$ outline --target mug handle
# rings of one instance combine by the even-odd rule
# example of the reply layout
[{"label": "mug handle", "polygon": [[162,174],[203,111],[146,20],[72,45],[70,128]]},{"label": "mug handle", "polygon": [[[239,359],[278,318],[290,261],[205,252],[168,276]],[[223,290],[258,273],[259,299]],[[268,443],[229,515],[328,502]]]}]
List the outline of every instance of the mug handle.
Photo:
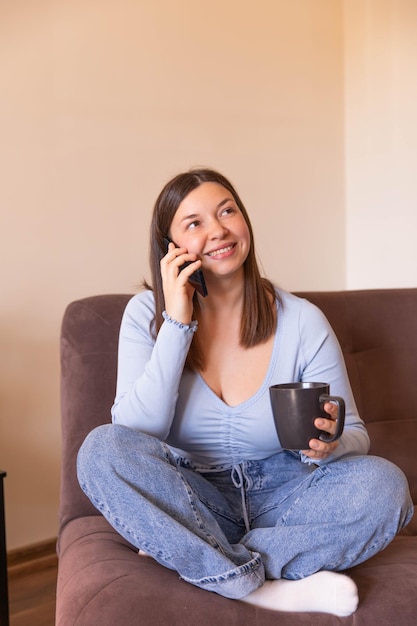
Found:
[{"label": "mug handle", "polygon": [[329,443],[334,441],[338,439],[342,434],[344,428],[345,420],[345,403],[343,398],[337,396],[333,396],[326,394],[322,394],[319,399],[319,400],[322,405],[326,402],[332,402],[336,404],[338,408],[338,415],[336,420],[337,428],[336,433],[333,435],[322,433],[319,437],[320,440]]}]

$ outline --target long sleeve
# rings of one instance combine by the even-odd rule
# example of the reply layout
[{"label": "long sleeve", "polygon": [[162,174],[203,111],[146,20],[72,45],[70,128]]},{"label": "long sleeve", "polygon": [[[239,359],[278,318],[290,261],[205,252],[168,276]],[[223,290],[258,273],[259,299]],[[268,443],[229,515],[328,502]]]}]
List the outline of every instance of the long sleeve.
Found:
[{"label": "long sleeve", "polygon": [[143,292],[130,300],[123,315],[119,339],[117,385],[115,402],[112,408],[113,423],[122,424],[147,433],[163,440],[168,436],[175,412],[179,386],[185,362],[195,329],[193,326],[185,326],[170,320],[164,321],[155,341],[152,337],[151,328],[154,312],[153,295],[149,292]]},{"label": "long sleeve", "polygon": [[330,384],[330,395],[340,396],[345,400],[346,410],[345,428],[338,446],[332,455],[325,460],[326,463],[350,454],[366,454],[369,449],[369,437],[364,424],[358,414],[340,346],[332,328],[320,310],[312,304],[306,302],[301,310],[299,321],[300,325],[301,349],[304,356],[304,366],[301,376],[301,381],[311,381],[324,382]]}]

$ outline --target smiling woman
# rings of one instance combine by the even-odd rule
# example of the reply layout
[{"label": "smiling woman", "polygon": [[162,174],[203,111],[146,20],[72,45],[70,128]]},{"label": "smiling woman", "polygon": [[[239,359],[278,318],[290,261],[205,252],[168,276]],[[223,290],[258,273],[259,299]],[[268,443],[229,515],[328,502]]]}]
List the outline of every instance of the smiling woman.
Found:
[{"label": "smiling woman", "polygon": [[[152,277],[152,285],[155,301],[155,329],[157,333],[163,322],[162,313],[166,307],[161,271],[161,263],[165,250],[162,242],[166,234],[171,232],[177,219],[177,212],[182,207],[184,222],[178,220],[178,236],[174,232],[172,238],[177,244],[184,242],[191,246],[195,229],[197,234],[195,238],[196,249],[190,247],[187,251],[195,253],[186,257],[195,261],[197,257],[202,251],[198,233],[200,229],[204,232],[204,224],[196,223],[199,217],[203,217],[205,208],[209,208],[206,227],[214,223],[226,225],[220,233],[220,237],[214,233],[216,243],[206,243],[207,251],[219,254],[217,246],[239,245],[239,254],[235,254],[243,264],[242,268],[235,264],[237,271],[243,271],[243,299],[242,316],[240,327],[242,345],[249,348],[267,340],[274,331],[276,322],[274,308],[270,304],[277,298],[273,285],[266,279],[261,277],[257,263],[253,231],[247,211],[235,188],[228,179],[218,172],[208,169],[195,169],[177,176],[167,183],[159,195],[155,205],[151,226],[150,243],[150,262]],[[204,356],[197,340],[192,342],[187,358],[187,365],[197,368],[204,368]],[[220,294],[223,303],[225,293],[233,293],[231,281],[218,282],[210,288],[210,302],[214,300],[212,289]],[[237,241],[227,242],[222,238],[228,231],[227,225],[230,221],[239,223],[238,237]],[[198,193],[202,215],[197,215],[195,201],[190,200]],[[210,271],[210,259],[207,254],[204,259],[200,258],[201,266]],[[195,293],[192,301],[197,312],[201,304]],[[207,277],[211,283],[215,277],[212,271]],[[199,262],[194,268],[200,267]]]},{"label": "smiling woman", "polygon": [[[185,310],[181,308],[181,301],[176,290],[164,290],[164,308],[172,318],[188,325],[194,315],[199,324],[199,332],[190,347],[188,365],[193,357],[197,366],[209,387],[223,400],[232,405],[237,405],[246,400],[260,387],[267,371],[271,356],[275,323],[273,297],[264,303],[271,319],[270,336],[246,347],[241,338],[241,328],[249,318],[241,316],[250,306],[245,300],[245,263],[252,245],[250,228],[235,198],[237,195],[218,182],[206,181],[190,192],[180,203],[171,223],[170,233],[181,248],[172,248],[161,264],[163,282],[167,272],[172,271],[175,277],[183,280],[184,289],[188,290],[187,275],[179,276],[178,271],[184,260],[192,259],[196,262],[190,269],[200,260],[210,295],[207,301],[200,302],[198,297],[186,300],[193,305]],[[258,363],[255,372],[250,365],[254,362]],[[251,321],[248,327],[257,328]],[[260,320],[256,310],[255,318]]]},{"label": "smiling woman", "polygon": [[[326,318],[314,305],[275,286],[261,276],[256,261],[253,234],[247,211],[231,183],[218,172],[200,169],[182,173],[166,184],[155,204],[151,228],[151,252],[152,286],[129,301],[120,327],[117,387],[112,413],[113,422],[90,431],[78,455],[78,477],[82,489],[117,531],[133,545],[199,588],[275,610],[331,612],[341,616],[354,613],[359,600],[354,582],[340,572],[362,562],[386,546],[409,520],[413,510],[404,474],[386,460],[366,456],[370,442],[363,422],[359,417],[337,339]],[[302,382],[325,379],[333,394],[344,398],[346,407],[345,430],[338,441],[311,438],[305,451],[284,450],[275,429],[268,388],[287,381]],[[336,435],[337,407],[326,401],[324,417],[311,416],[318,431]],[[204,270],[209,294],[203,298],[188,280],[194,271]],[[166,250],[165,237],[175,240]]]}]

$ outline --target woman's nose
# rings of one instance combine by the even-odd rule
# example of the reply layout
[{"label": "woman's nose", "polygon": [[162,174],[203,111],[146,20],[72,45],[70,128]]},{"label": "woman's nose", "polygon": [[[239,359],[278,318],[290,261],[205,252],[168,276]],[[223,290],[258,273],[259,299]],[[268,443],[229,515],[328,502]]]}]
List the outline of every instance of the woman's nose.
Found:
[{"label": "woman's nose", "polygon": [[223,239],[228,232],[228,229],[221,222],[217,220],[215,220],[210,226],[209,231],[209,235],[208,235],[210,239]]}]

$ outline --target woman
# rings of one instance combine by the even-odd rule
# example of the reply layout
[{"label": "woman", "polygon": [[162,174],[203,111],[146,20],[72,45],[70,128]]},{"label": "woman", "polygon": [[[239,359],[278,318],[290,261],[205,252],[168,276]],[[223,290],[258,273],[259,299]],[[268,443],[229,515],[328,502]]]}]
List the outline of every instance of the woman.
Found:
[{"label": "woman", "polygon": [[[114,528],[135,546],[198,587],[275,610],[331,612],[341,616],[354,613],[358,602],[357,586],[342,571],[364,561],[386,546],[412,516],[412,504],[404,475],[387,460],[366,456],[369,445],[367,431],[357,413],[338,342],[324,315],[310,303],[274,287],[259,275],[250,220],[237,192],[226,178],[211,170],[194,170],[177,176],[164,187],[155,204],[151,228],[151,261],[152,287],[130,300],[121,323],[116,401],[112,409],[113,424],[100,427],[89,434],[78,455],[78,473],[81,487]],[[269,385],[299,380],[328,382],[332,393],[346,399],[346,424],[341,439],[331,443],[312,438],[307,449],[298,453],[282,450],[275,430],[269,399]],[[331,403],[325,404],[328,419],[316,418],[316,428],[334,434],[337,408]],[[188,280],[197,269],[203,269],[208,297],[198,294]]]}]

